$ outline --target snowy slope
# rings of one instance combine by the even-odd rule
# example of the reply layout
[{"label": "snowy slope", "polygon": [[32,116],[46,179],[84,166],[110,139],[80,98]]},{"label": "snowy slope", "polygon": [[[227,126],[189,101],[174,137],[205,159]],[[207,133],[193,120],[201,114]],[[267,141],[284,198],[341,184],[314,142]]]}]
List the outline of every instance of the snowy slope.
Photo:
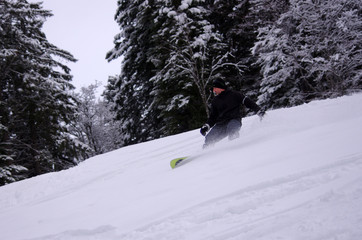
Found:
[{"label": "snowy slope", "polygon": [[[240,140],[222,142],[212,149],[205,151],[200,150],[204,139],[197,130],[124,148],[92,158],[69,170],[45,175],[8,185],[0,188],[0,239],[9,240],[126,240],[162,239],[173,240],[182,239],[186,240],[279,239],[291,240],[298,239],[325,239],[358,240],[362,238],[362,93],[351,96],[329,100],[317,101],[297,107],[270,111],[261,123],[255,115],[244,119]],[[179,156],[201,154],[197,159],[173,170],[169,166],[169,160]]]}]

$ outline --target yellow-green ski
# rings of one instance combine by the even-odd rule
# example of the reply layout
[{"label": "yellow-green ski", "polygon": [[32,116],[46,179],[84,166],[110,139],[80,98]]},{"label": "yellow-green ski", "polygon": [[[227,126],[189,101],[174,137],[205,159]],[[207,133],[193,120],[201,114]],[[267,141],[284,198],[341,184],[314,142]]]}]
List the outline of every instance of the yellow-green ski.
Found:
[{"label": "yellow-green ski", "polygon": [[187,156],[185,157],[178,158],[171,160],[170,165],[172,169],[173,169],[181,164],[184,160],[188,158]]}]

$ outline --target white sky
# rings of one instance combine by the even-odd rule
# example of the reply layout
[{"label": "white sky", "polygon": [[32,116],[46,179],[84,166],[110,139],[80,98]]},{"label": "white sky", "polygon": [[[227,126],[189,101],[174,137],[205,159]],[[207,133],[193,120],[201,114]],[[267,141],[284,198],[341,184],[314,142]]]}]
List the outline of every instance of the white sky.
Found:
[{"label": "white sky", "polygon": [[99,88],[99,92],[103,91],[109,76],[113,76],[120,73],[121,60],[118,59],[108,63],[105,57],[106,53],[114,47],[113,40],[115,35],[120,32],[117,24],[114,20],[117,6],[117,0],[29,0],[29,2],[43,2],[43,8],[47,10],[51,10],[54,15],[45,22],[43,30],[45,33],[49,42],[64,50],[68,51],[78,60],[75,64],[70,62],[66,65],[71,68],[71,73],[73,76],[73,84],[78,92],[81,87],[87,86],[99,80],[103,86]]}]

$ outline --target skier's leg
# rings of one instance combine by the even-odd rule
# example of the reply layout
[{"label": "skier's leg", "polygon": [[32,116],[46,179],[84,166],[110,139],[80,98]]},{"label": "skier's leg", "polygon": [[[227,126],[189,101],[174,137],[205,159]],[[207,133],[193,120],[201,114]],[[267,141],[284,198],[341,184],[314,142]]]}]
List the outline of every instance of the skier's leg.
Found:
[{"label": "skier's leg", "polygon": [[206,136],[205,139],[205,143],[203,147],[204,148],[214,145],[217,142],[221,140],[227,136],[227,134],[226,130],[227,126],[225,124],[219,125],[221,124],[218,124],[214,126]]},{"label": "skier's leg", "polygon": [[226,130],[227,134],[229,140],[233,140],[239,138],[239,134],[241,126],[241,121],[238,119],[232,119],[232,120],[228,122]]}]

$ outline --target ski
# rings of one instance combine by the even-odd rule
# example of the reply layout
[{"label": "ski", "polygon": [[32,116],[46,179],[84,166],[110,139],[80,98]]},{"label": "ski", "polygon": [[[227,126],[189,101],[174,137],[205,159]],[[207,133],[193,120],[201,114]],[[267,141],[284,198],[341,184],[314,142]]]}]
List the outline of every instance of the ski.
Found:
[{"label": "ski", "polygon": [[172,169],[173,169],[185,164],[198,158],[203,154],[201,153],[197,153],[187,156],[176,158],[170,161],[170,165]]},{"label": "ski", "polygon": [[172,160],[171,159],[170,165],[173,170],[175,168],[186,163],[187,161],[185,160],[189,160],[191,159],[187,156],[185,157],[176,158]]}]

